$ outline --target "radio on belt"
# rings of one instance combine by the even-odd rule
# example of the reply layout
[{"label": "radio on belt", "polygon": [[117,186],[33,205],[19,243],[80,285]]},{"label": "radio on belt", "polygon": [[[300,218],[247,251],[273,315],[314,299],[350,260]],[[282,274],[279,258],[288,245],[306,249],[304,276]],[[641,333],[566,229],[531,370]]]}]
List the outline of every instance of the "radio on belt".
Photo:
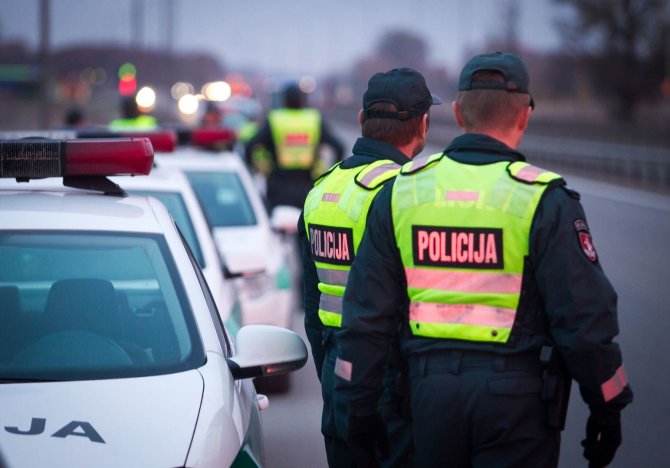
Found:
[{"label": "radio on belt", "polygon": [[71,140],[52,140],[40,138],[28,138],[17,140],[0,140],[0,178],[15,178],[19,182],[48,177],[63,177],[63,184],[67,186],[97,190],[114,195],[125,195],[125,191],[105,177],[115,175],[149,175],[153,164],[154,151],[149,138]]}]

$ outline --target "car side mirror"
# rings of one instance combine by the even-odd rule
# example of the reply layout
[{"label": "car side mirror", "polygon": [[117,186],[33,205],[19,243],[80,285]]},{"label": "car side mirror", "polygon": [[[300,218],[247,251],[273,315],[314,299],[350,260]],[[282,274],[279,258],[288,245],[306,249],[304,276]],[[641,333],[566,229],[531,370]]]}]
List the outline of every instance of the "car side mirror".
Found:
[{"label": "car side mirror", "polygon": [[306,347],[301,337],[292,331],[284,328],[267,325],[247,325],[240,329],[235,339],[236,355],[226,359],[234,379],[243,379],[284,374],[300,369],[305,365],[308,356]]},{"label": "car side mirror", "polygon": [[270,222],[273,230],[287,234],[293,234],[297,233],[297,224],[300,218],[301,209],[292,206],[280,205],[274,208],[271,215]]}]

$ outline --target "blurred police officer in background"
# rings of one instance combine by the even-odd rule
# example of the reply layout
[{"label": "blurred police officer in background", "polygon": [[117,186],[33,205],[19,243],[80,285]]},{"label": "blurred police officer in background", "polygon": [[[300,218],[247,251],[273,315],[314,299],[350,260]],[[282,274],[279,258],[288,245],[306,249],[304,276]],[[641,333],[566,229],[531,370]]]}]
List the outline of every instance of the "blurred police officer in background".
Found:
[{"label": "blurred police officer in background", "polygon": [[319,110],[306,107],[306,96],[296,84],[290,84],[283,90],[283,107],[269,112],[267,117],[256,133],[245,145],[245,153],[248,165],[254,170],[263,173],[266,177],[266,195],[271,209],[279,205],[286,205],[302,208],[307,194],[311,188],[315,179],[325,168],[320,164],[319,150],[322,143],[333,148],[337,162],[343,158],[343,147],[338,138],[332,133]]},{"label": "blurred police officer in background", "polygon": [[[336,164],[318,179],[307,197],[298,229],[302,245],[305,285],[305,328],[321,383],[323,399],[322,427],[329,467],[374,466],[377,462],[364,445],[368,442],[354,437],[348,448],[345,429],[347,410],[334,395],[334,368],[337,351],[333,334],[341,325],[342,301],[348,273],[365,229],[369,207],[374,197],[384,184],[396,176],[402,166],[423,149],[429,124],[429,108],[442,102],[430,93],[421,74],[409,67],[376,74],[369,80],[359,117],[363,133],[353,147],[353,154],[342,162]],[[412,443],[410,422],[402,411],[401,360],[399,355],[390,358],[389,366],[394,368],[386,372],[384,394],[375,409],[379,409],[388,428],[390,443],[381,459],[382,466],[409,466]]]},{"label": "blurred police officer in background", "polygon": [[382,390],[383,367],[399,325],[403,352],[408,360],[416,465],[462,467],[556,467],[571,378],[576,380],[590,410],[583,447],[590,467],[603,467],[611,462],[621,441],[620,411],[633,400],[615,338],[618,333],[616,294],[601,267],[578,195],[556,174],[527,164],[516,148],[523,136],[534,105],[529,92],[529,75],[520,56],[500,52],[473,57],[461,71],[457,100],[452,104],[457,124],[465,130],[441,153],[415,159],[379,192],[371,208],[366,231],[347,281],[341,330],[337,334],[339,352],[336,364],[337,390],[349,403],[349,426],[369,427],[368,438],[384,440],[375,403]]},{"label": "blurred police officer in background", "polygon": [[120,117],[111,121],[109,125],[110,130],[121,131],[144,130],[153,130],[158,126],[158,122],[154,116],[141,112],[134,96],[123,96],[120,102]]}]

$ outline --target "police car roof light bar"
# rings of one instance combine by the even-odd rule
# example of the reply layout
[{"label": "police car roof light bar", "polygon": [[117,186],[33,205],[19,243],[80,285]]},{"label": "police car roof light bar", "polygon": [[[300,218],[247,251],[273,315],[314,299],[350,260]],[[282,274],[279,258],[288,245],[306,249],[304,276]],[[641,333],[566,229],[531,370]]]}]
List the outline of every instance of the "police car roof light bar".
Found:
[{"label": "police car roof light bar", "polygon": [[178,139],[176,131],[172,130],[138,131],[132,131],[120,132],[101,130],[83,130],[76,133],[76,138],[89,139],[114,138],[147,138],[151,141],[154,151],[159,152],[173,152],[176,148]]},{"label": "police car roof light bar", "polygon": [[180,145],[189,145],[210,148],[216,148],[220,146],[229,146],[233,144],[235,140],[235,134],[232,130],[224,128],[210,129],[178,129],[178,141]]},{"label": "police car roof light bar", "polygon": [[51,177],[67,177],[128,175],[146,175],[150,173],[153,163],[153,148],[151,142],[145,138],[85,140],[53,140],[38,138],[29,138],[18,140],[0,140],[0,178],[13,178],[24,181],[31,179]]}]

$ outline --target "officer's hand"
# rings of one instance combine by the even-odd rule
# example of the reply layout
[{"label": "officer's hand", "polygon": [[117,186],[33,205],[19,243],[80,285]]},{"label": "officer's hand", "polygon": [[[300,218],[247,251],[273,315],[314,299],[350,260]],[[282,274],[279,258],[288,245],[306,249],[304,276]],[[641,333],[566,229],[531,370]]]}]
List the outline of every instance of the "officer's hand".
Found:
[{"label": "officer's hand", "polygon": [[589,462],[589,468],[599,468],[606,467],[613,459],[617,449],[620,445],[622,441],[620,414],[620,410],[614,410],[599,408],[592,408],[591,413],[586,426],[586,439],[581,442],[584,448],[583,455]]},{"label": "officer's hand", "polygon": [[379,413],[363,416],[349,416],[347,424],[347,443],[354,457],[359,465],[364,468],[380,467],[377,454],[378,453],[383,457],[387,457],[389,453],[389,447],[387,431],[384,421]]}]

